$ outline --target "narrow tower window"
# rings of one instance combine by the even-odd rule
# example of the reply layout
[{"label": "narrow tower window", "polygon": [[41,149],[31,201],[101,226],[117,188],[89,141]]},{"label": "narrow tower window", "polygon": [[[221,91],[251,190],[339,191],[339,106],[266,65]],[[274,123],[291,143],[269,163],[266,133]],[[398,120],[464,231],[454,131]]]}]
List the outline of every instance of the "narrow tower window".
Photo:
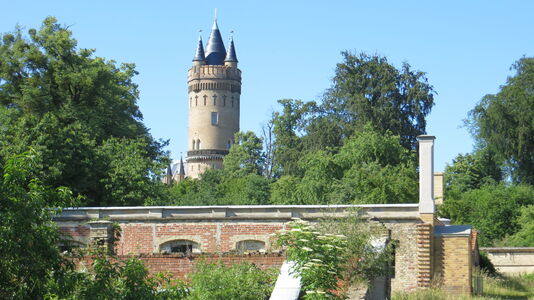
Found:
[{"label": "narrow tower window", "polygon": [[200,150],[201,148],[201,143],[200,139],[197,139],[197,150]]},{"label": "narrow tower window", "polygon": [[226,106],[226,97],[228,96],[224,95],[223,96],[223,106]]},{"label": "narrow tower window", "polygon": [[204,106],[206,106],[206,103],[207,95],[205,95],[203,96],[204,100]]},{"label": "narrow tower window", "polygon": [[234,106],[234,96],[232,96],[231,100],[231,104],[233,108]]},{"label": "narrow tower window", "polygon": [[217,95],[213,95],[213,105],[216,106],[217,105],[216,98],[217,100]]},{"label": "narrow tower window", "polygon": [[192,142],[192,150],[195,150],[196,148],[196,144],[194,139]]},{"label": "narrow tower window", "polygon": [[195,96],[195,106],[198,106],[198,96],[199,95]]},{"label": "narrow tower window", "polygon": [[216,112],[211,112],[211,124],[214,125],[218,125],[218,113]]}]

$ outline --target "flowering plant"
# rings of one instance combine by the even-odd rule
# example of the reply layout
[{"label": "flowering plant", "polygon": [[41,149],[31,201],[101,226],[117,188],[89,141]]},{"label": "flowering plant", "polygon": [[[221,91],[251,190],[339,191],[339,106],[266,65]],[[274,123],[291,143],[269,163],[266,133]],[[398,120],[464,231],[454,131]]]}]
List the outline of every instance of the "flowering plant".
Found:
[{"label": "flowering plant", "polygon": [[337,287],[338,280],[343,274],[348,259],[346,250],[347,246],[347,236],[323,233],[318,230],[317,226],[301,219],[296,219],[289,223],[289,230],[283,230],[277,233],[277,243],[285,249],[288,260],[293,261],[294,265],[292,271],[300,275],[302,282],[302,286],[305,292],[304,299],[309,300],[339,298],[334,292]]}]

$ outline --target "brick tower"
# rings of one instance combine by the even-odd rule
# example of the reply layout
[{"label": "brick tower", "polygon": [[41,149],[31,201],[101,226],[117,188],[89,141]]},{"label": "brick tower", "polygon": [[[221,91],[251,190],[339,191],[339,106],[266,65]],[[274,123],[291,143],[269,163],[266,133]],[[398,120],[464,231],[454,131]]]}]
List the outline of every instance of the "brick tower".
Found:
[{"label": "brick tower", "polygon": [[218,169],[222,168],[223,158],[228,153],[229,149],[234,142],[234,134],[239,131],[241,81],[241,72],[237,67],[238,62],[234,46],[233,38],[231,38],[228,52],[226,50],[215,18],[205,52],[200,36],[192,67],[188,72],[189,114],[187,163],[187,175],[192,178],[197,178],[206,170],[210,168]]}]

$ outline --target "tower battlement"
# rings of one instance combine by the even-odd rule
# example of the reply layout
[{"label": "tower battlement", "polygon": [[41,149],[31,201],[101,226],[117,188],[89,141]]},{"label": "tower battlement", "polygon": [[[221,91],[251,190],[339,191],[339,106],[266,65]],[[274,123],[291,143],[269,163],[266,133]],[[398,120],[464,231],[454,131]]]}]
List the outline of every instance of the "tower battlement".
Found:
[{"label": "tower battlement", "polygon": [[211,78],[216,79],[225,79],[232,80],[241,81],[241,71],[236,67],[227,66],[223,65],[196,65],[191,68],[188,72],[188,82],[191,83],[191,81],[203,79],[207,79]]}]

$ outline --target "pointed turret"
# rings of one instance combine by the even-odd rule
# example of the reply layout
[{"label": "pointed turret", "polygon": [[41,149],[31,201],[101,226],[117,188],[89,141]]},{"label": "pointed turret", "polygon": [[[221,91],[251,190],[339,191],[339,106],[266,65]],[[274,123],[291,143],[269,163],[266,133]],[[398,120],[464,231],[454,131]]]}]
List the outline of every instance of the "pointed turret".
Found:
[{"label": "pointed turret", "polygon": [[206,61],[204,50],[202,39],[203,38],[199,35],[198,45],[196,50],[195,57],[194,56],[193,62],[197,62],[200,64],[205,64],[205,59]]},{"label": "pointed turret", "polygon": [[236,66],[238,61],[237,58],[234,45],[233,37],[231,37],[230,40],[230,45],[226,55],[226,57],[224,61],[226,65],[235,67]]},{"label": "pointed turret", "polygon": [[182,158],[181,156],[180,162],[179,175],[182,180],[185,176],[185,170],[184,163]]},{"label": "pointed turret", "polygon": [[163,183],[167,184],[171,184],[172,182],[172,172],[171,165],[169,164],[166,170],[166,174],[163,178]]},{"label": "pointed turret", "polygon": [[212,31],[209,38],[206,48],[206,61],[208,65],[224,65],[224,61],[226,54],[225,47],[217,24],[217,20],[215,19],[213,24]]}]

